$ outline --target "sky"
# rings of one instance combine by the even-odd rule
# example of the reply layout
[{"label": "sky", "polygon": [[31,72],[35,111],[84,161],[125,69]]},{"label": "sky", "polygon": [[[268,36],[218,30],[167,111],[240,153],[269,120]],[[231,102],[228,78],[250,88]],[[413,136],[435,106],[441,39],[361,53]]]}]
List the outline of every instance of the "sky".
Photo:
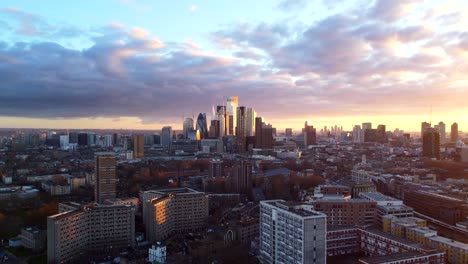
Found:
[{"label": "sky", "polygon": [[181,129],[183,117],[197,116],[200,111],[210,113],[213,105],[222,105],[228,96],[239,95],[239,105],[256,108],[257,114],[279,129],[291,127],[298,131],[306,121],[319,128],[338,124],[349,130],[360,123],[386,124],[388,129],[420,130],[421,122],[430,120],[432,108],[432,122],[458,123],[461,130],[468,130],[468,2],[459,0],[438,1],[426,0],[361,0],[254,0],[192,1],[138,0],[24,1],[1,0],[0,5],[0,127],[37,128],[91,128],[157,129],[167,125]]}]

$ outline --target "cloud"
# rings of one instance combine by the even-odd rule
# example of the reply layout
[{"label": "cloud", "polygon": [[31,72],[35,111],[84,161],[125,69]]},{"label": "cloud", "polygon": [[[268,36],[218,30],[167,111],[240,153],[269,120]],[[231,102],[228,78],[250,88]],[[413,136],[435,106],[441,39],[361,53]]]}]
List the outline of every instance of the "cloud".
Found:
[{"label": "cloud", "polygon": [[194,5],[192,5],[189,7],[189,11],[192,13],[196,12],[198,10],[198,6]]},{"label": "cloud", "polygon": [[278,4],[277,8],[284,11],[292,11],[302,9],[306,7],[307,3],[307,1],[305,0],[283,0]]},{"label": "cloud", "polygon": [[[418,113],[426,111],[428,103],[437,100],[441,109],[466,110],[464,99],[468,97],[466,86],[468,41],[466,33],[455,31],[445,31],[440,27],[424,24],[404,24],[399,1],[386,13],[379,0],[376,5],[358,12],[331,15],[297,28],[281,21],[231,24],[210,34],[210,40],[223,51],[206,50],[191,38],[183,42],[164,42],[145,29],[115,23],[86,32],[91,45],[83,49],[76,49],[46,38],[32,41],[24,36],[23,41],[0,42],[0,110],[3,116],[37,117],[50,118],[100,117],[116,118],[138,117],[147,122],[163,122],[172,123],[183,115],[209,111],[211,105],[221,104],[226,97],[233,94],[239,95],[240,104],[255,107],[261,116],[282,119],[309,116],[312,110],[316,116],[395,114]],[[381,18],[374,16],[371,20],[365,19],[368,14],[382,14]]]}]

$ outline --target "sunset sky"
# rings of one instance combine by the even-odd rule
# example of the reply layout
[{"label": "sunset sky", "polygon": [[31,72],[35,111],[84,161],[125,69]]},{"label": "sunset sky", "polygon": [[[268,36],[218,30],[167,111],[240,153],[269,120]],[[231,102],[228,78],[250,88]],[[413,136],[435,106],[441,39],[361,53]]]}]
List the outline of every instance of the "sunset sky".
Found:
[{"label": "sunset sky", "polygon": [[258,114],[278,128],[292,127],[297,130],[307,121],[317,127],[340,124],[347,130],[360,123],[386,124],[389,129],[419,130],[421,122],[429,120],[431,105],[433,124],[443,120],[449,129],[451,123],[458,122],[460,130],[468,130],[468,1],[379,0],[375,1],[249,0],[197,1],[135,0],[25,1],[1,0],[0,8],[0,127],[57,128],[103,128],[158,129],[168,124],[179,130],[184,116],[206,112],[210,115],[212,105],[222,105],[227,96],[239,95],[239,104],[255,108]]}]

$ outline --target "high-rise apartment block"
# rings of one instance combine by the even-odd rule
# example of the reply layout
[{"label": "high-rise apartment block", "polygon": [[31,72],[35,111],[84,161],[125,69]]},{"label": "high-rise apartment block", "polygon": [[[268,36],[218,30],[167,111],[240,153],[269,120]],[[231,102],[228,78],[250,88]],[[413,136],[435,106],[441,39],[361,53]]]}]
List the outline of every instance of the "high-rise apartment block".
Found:
[{"label": "high-rise apartment block", "polygon": [[248,194],[251,192],[252,188],[252,162],[248,160],[240,160],[234,165],[231,177],[231,190],[237,193],[241,193]]},{"label": "high-rise apartment block", "polygon": [[135,207],[130,205],[120,206],[87,205],[51,216],[47,217],[47,251],[48,263],[68,263],[80,260],[83,255],[90,254],[105,254],[109,252],[113,249],[121,250],[134,246],[135,236]]},{"label": "high-rise apartment block", "polygon": [[95,202],[102,203],[106,199],[111,199],[116,197],[116,185],[118,181],[116,174],[116,158],[113,154],[99,153],[96,155],[95,162],[96,183],[95,186]]},{"label": "high-rise apartment block", "polygon": [[209,173],[209,177],[211,178],[215,178],[222,177],[223,175],[223,162],[222,160],[218,158],[215,158],[210,161]]},{"label": "high-rise apartment block", "polygon": [[427,128],[423,134],[423,155],[424,157],[435,158],[440,159],[440,148],[441,142],[440,133],[437,129],[431,128]]},{"label": "high-rise apartment block", "polygon": [[138,159],[144,157],[144,144],[145,138],[143,134],[136,134],[134,135],[133,136],[133,148],[134,158]]},{"label": "high-rise apartment block", "polygon": [[245,138],[247,135],[247,113],[245,105],[240,107],[237,107],[237,115],[236,132],[236,136],[239,138]]},{"label": "high-rise apartment block", "polygon": [[292,128],[286,128],[285,131],[285,136],[288,137],[292,137],[293,133],[292,132]]},{"label": "high-rise apartment block", "polygon": [[453,123],[451,126],[451,142],[456,142],[458,139],[458,125],[457,123]]},{"label": "high-rise apartment block", "polygon": [[430,128],[431,128],[431,124],[426,122],[422,122],[421,125],[421,138],[423,138],[423,136],[426,130]]},{"label": "high-rise apartment block", "polygon": [[316,133],[316,129],[312,126],[309,126],[307,122],[305,123],[304,134],[304,146],[306,147],[310,145],[316,145],[317,143]]},{"label": "high-rise apartment block", "polygon": [[202,230],[206,226],[208,215],[208,199],[205,193],[196,191],[188,188],[177,188],[175,189],[169,189],[146,191],[142,193],[143,213],[143,218],[145,226],[147,239],[153,243],[163,240],[176,233],[192,232]]},{"label": "high-rise apartment block", "polygon": [[166,126],[162,128],[161,135],[161,145],[166,148],[169,148],[171,144],[172,140],[171,138],[172,136],[172,127],[168,126]]},{"label": "high-rise apartment block", "polygon": [[260,229],[259,233],[260,237],[260,263],[301,263],[305,264],[314,263],[326,263],[326,244],[327,228],[326,226],[327,218],[325,214],[312,210],[310,205],[294,205],[282,200],[260,201]]}]

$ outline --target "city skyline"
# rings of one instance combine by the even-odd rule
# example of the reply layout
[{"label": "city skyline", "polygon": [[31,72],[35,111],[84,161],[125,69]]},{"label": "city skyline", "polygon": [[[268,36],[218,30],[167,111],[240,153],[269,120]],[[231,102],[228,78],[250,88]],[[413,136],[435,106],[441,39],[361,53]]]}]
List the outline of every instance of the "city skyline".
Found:
[{"label": "city skyline", "polygon": [[262,1],[253,6],[246,1],[235,1],[225,3],[184,1],[172,3],[137,0],[92,2],[93,13],[84,5],[72,3],[65,6],[57,1],[33,2],[3,1],[0,7],[3,42],[0,46],[0,72],[3,81],[0,94],[0,126],[6,128],[135,129],[156,130],[168,125],[181,129],[183,118],[203,112],[209,113],[212,106],[220,105],[229,96],[239,95],[239,106],[254,107],[257,113],[278,129],[291,127],[298,131],[306,121],[318,128],[339,124],[350,132],[353,126],[366,122],[386,125],[389,130],[397,128],[415,132],[419,131],[421,122],[429,122],[431,104],[433,125],[441,121],[448,125],[457,122],[460,130],[467,130],[468,117],[463,99],[468,97],[467,83],[468,39],[464,30],[468,22],[468,15],[461,1],[435,2],[376,1],[369,3],[349,1],[340,5],[320,2],[312,3],[302,0]]}]

